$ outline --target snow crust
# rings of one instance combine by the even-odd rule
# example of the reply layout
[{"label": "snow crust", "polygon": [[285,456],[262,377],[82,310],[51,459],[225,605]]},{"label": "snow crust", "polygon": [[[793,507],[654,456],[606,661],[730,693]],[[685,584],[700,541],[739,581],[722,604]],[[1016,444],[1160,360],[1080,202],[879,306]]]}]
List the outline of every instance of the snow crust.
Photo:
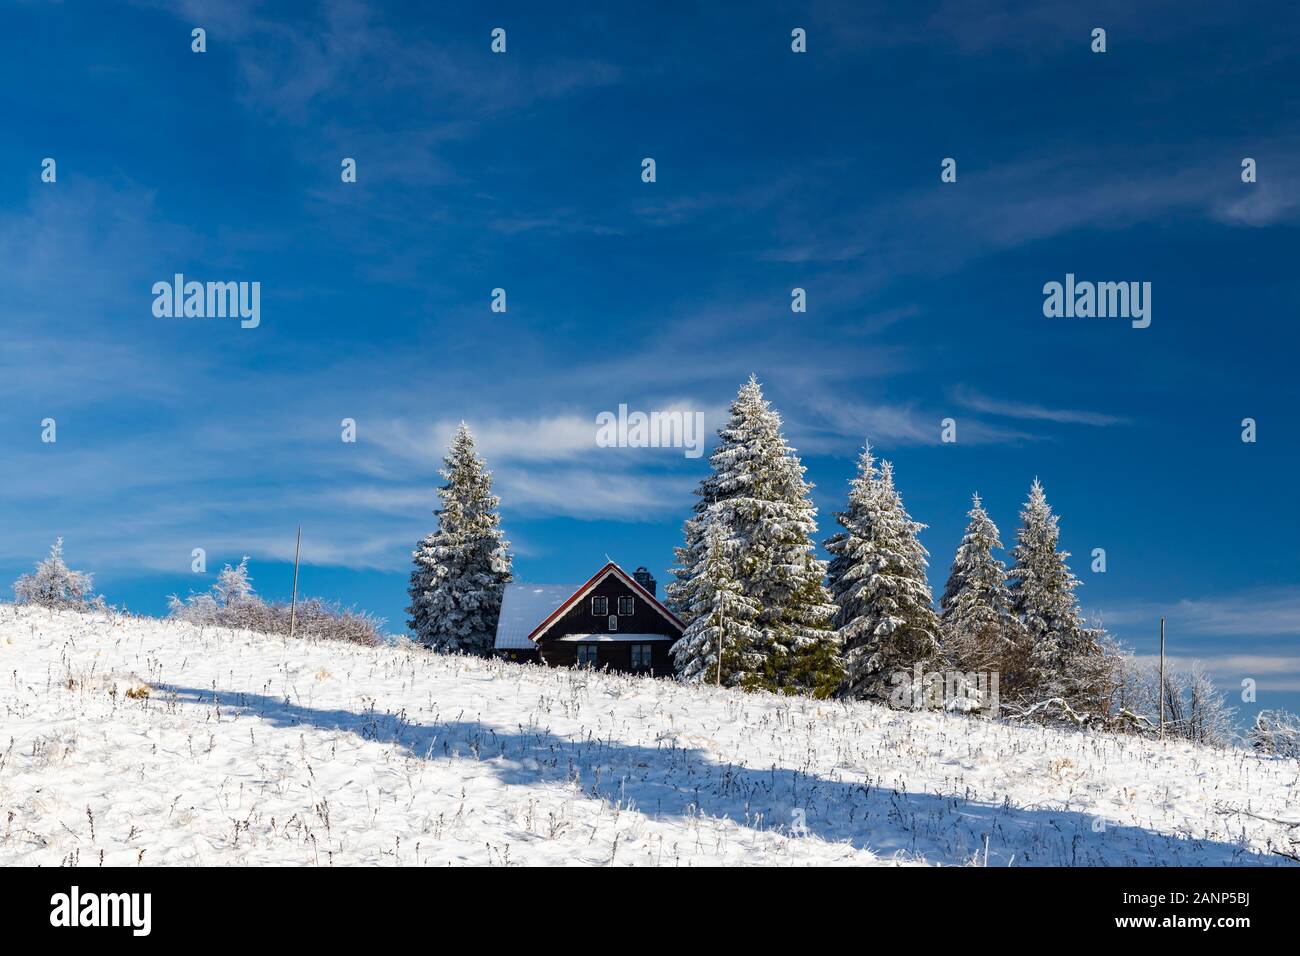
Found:
[{"label": "snow crust", "polygon": [[873,703],[837,703],[430,653],[408,645],[376,648],[297,641],[183,623],[0,605],[0,865],[359,865],[533,864],[537,865],[966,864],[986,865],[1292,865],[1271,851],[1291,848],[1288,823],[1300,821],[1300,761],[1229,750],[1000,724],[950,714],[898,712]]}]

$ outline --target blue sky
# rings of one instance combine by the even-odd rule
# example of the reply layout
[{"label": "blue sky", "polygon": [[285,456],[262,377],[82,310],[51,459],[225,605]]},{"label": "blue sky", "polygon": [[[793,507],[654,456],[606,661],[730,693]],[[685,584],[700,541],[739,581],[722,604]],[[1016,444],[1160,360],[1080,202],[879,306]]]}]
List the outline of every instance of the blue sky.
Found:
[{"label": "blue sky", "polygon": [[[14,578],[62,534],[71,564],[92,570],[111,601],[159,613],[168,593],[207,588],[220,565],[248,553],[261,591],[287,598],[295,526],[304,524],[303,590],[371,609],[401,627],[410,548],[431,526],[437,463],[455,422],[468,420],[495,472],[520,580],[583,580],[608,556],[664,577],[706,463],[675,450],[596,448],[594,417],[605,409],[701,409],[713,430],[742,380],[757,373],[808,468],[826,534],[864,440],[889,459],[932,556],[932,584],[940,590],[976,489],[1010,543],[1030,480],[1039,475],[1060,517],[1086,610],[1145,653],[1164,613],[1173,654],[1204,659],[1228,690],[1256,678],[1261,706],[1300,707],[1300,518],[1294,479],[1300,440],[1295,379],[1300,140],[1295,13],[1278,4],[979,4],[823,4],[487,5],[191,3],[10,3],[0,70],[6,133],[0,145],[0,270],[6,328],[0,355],[0,573]],[[263,323],[153,317],[151,286],[179,271],[194,279],[260,281]],[[1043,317],[1042,286],[1069,273],[1096,281],[1151,281],[1153,323]],[[209,575],[189,572],[192,548],[208,550]],[[357,158],[358,183],[340,182],[341,158]],[[808,289],[808,313],[789,311],[793,287]],[[790,52],[792,28],[808,30],[808,54]],[[507,29],[507,54],[490,53],[490,30]],[[1241,183],[1241,158],[1257,159],[1259,182]],[[1108,52],[1089,51],[1094,26],[1108,29]],[[492,288],[507,289],[508,313],[489,311]],[[957,183],[939,182],[941,159],[957,159]],[[40,443],[43,418],[58,420],[58,443]],[[939,442],[944,417],[957,419],[958,442]],[[40,182],[42,158],[57,159],[57,183]],[[342,418],[358,421],[358,443],[340,441]],[[1090,573],[1088,555],[1105,547],[1107,573]],[[190,52],[194,26],[207,29],[207,53]],[[1242,418],[1258,421],[1258,442],[1240,441]],[[645,156],[657,160],[657,183],[640,181]]]}]

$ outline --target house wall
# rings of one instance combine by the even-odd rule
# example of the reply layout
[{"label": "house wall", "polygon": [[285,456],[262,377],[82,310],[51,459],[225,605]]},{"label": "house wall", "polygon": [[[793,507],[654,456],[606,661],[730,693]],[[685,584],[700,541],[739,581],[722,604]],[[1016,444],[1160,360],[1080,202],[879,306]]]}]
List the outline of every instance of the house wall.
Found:
[{"label": "house wall", "polygon": [[[634,599],[634,613],[629,616],[619,615],[618,633],[662,635],[661,639],[652,640],[652,675],[669,676],[673,671],[669,649],[680,635],[679,629],[622,580],[612,573],[598,584],[592,591],[554,623],[538,643],[542,661],[553,666],[574,666],[577,662],[577,642],[559,641],[559,637],[572,634],[609,633],[608,615],[596,616],[591,612],[592,598],[600,594],[607,598],[610,611],[617,612],[617,597],[631,595]],[[627,671],[631,669],[631,643],[624,641],[598,642],[598,667]]]},{"label": "house wall", "polygon": [[[619,671],[631,671],[631,641],[597,642],[597,668]],[[570,642],[544,639],[541,643],[540,654],[542,662],[551,666],[576,666],[578,642]],[[652,646],[652,668],[648,673],[652,676],[670,676],[673,672],[673,665],[669,651],[677,637],[648,641]]]}]

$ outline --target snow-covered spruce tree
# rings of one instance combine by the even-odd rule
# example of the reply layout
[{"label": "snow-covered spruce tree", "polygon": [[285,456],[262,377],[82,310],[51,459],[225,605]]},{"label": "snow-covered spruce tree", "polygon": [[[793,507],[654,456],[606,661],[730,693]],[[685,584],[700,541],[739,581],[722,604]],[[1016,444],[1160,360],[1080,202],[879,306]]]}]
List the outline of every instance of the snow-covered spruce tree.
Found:
[{"label": "snow-covered spruce tree", "polygon": [[837,609],[834,621],[845,655],[846,678],[843,689],[846,696],[887,701],[896,685],[895,674],[911,674],[918,663],[925,669],[939,657],[939,623],[932,606],[932,594],[926,578],[927,552],[916,536],[925,526],[910,518],[895,487],[891,464],[884,461],[878,474],[869,446],[860,456],[858,475],[851,482],[847,510],[834,515],[843,530],[824,542],[832,557],[830,564],[830,590]]},{"label": "snow-covered spruce tree", "polygon": [[739,649],[733,683],[745,687],[829,697],[841,679],[837,643],[829,622],[834,610],[824,586],[825,563],[813,557],[816,514],[802,464],[781,433],[781,419],[764,398],[759,383],[752,375],[732,403],[728,422],[719,430],[719,444],[710,458],[712,473],[700,483],[694,516],[685,525],[685,545],[677,550],[676,578],[666,589],[673,608],[689,622],[693,618],[695,597],[690,583],[705,562],[709,526],[717,522],[722,538],[731,541],[732,568],[745,593],[760,609],[752,625],[756,633],[751,646]]},{"label": "snow-covered spruce tree", "polygon": [[463,421],[454,435],[441,474],[447,483],[439,489],[442,507],[435,511],[440,526],[421,540],[413,554],[414,567],[408,590],[411,600],[408,625],[417,641],[439,651],[488,655],[491,651],[505,585],[510,579],[511,555],[500,525],[499,498],[491,492],[491,474],[476,453],[473,436]]},{"label": "snow-covered spruce tree", "polygon": [[940,607],[941,640],[944,653],[957,668],[966,671],[998,671],[1003,692],[1017,669],[1018,629],[1006,580],[1006,565],[993,553],[1003,547],[998,529],[982,506],[979,494],[974,494],[966,530],[955,556]]},{"label": "snow-covered spruce tree", "polygon": [[1059,538],[1058,518],[1053,514],[1040,482],[1035,478],[1021,516],[1022,523],[1012,555],[1014,563],[1010,571],[1012,606],[1025,632],[1027,666],[1021,693],[1035,703],[1059,697],[1077,713],[1096,714],[1104,708],[1103,701],[1110,698],[1109,676],[1103,655],[1101,632],[1084,625],[1075,592],[1080,583],[1066,563],[1069,553],[1056,550]]},{"label": "snow-covered spruce tree", "polygon": [[[672,647],[675,670],[680,680],[690,683],[721,683],[725,686],[740,686],[747,676],[761,673],[763,660],[756,650],[761,641],[761,633],[752,625],[762,608],[745,593],[745,588],[736,576],[734,563],[735,541],[724,537],[720,522],[706,523],[705,550],[700,563],[686,583],[685,590],[690,607],[690,623],[682,636]],[[721,672],[718,664],[720,648],[722,661]]]},{"label": "snow-covered spruce tree", "polygon": [[69,569],[63,558],[63,540],[60,536],[53,545],[47,558],[37,564],[33,573],[20,576],[13,585],[16,602],[36,604],[47,608],[81,610],[103,607],[103,599],[92,595],[93,574]]}]

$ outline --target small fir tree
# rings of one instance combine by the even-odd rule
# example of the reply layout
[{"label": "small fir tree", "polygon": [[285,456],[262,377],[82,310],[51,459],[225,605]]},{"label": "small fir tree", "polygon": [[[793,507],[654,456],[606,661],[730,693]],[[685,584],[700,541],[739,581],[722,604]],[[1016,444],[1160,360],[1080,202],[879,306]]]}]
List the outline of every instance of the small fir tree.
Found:
[{"label": "small fir tree", "polygon": [[1008,680],[1013,679],[1014,662],[1020,645],[1018,624],[1012,611],[1005,564],[994,554],[1003,547],[998,529],[982,506],[979,494],[974,494],[966,530],[955,556],[940,604],[942,646],[946,656],[960,669],[968,671],[999,671],[1004,692]]},{"label": "small fir tree", "polygon": [[683,635],[672,647],[675,670],[682,681],[690,683],[720,683],[724,686],[753,686],[763,664],[757,650],[762,634],[752,625],[762,609],[746,594],[742,583],[736,578],[733,560],[734,542],[726,540],[718,523],[712,523],[706,532],[704,556],[688,583],[691,621]]},{"label": "small fir tree", "polygon": [[1058,519],[1047,502],[1042,484],[1035,478],[1021,514],[1022,525],[1017,534],[1017,544],[1012,553],[1010,592],[1013,610],[1023,627],[1027,661],[1025,693],[1038,699],[1063,698],[1074,710],[1095,713],[1109,692],[1102,684],[1109,679],[1108,668],[1100,665],[1103,652],[1101,632],[1084,625],[1075,591],[1080,583],[1067,565],[1068,552],[1058,551],[1059,532]]},{"label": "small fir tree", "polygon": [[486,655],[491,653],[505,585],[510,579],[511,555],[500,525],[499,498],[491,490],[491,474],[476,453],[473,436],[463,421],[458,427],[440,473],[447,482],[439,490],[442,507],[435,511],[440,526],[421,540],[413,554],[414,567],[408,591],[411,601],[408,624],[416,640],[435,650]]},{"label": "small fir tree", "polygon": [[911,519],[894,484],[892,464],[884,461],[878,474],[869,446],[860,456],[858,473],[851,483],[847,510],[834,516],[843,529],[824,544],[833,557],[830,566],[830,591],[837,607],[834,621],[845,654],[846,680],[842,691],[846,696],[886,701],[901,682],[910,683],[914,665],[930,666],[939,656],[939,627],[926,575],[927,553],[916,536],[925,526]]},{"label": "small fir tree", "polygon": [[734,572],[746,594],[760,609],[753,625],[758,634],[753,646],[755,656],[743,655],[738,665],[745,668],[749,661],[762,662],[757,672],[736,674],[737,685],[794,693],[826,694],[839,680],[838,647],[829,623],[834,610],[824,586],[825,564],[813,556],[816,513],[802,464],[781,433],[781,419],[764,398],[759,384],[753,376],[739,391],[710,460],[712,471],[700,484],[694,516],[685,525],[685,545],[677,550],[678,564],[667,590],[672,607],[689,621],[694,612],[693,579],[703,565],[710,525],[715,522],[731,546]]}]

